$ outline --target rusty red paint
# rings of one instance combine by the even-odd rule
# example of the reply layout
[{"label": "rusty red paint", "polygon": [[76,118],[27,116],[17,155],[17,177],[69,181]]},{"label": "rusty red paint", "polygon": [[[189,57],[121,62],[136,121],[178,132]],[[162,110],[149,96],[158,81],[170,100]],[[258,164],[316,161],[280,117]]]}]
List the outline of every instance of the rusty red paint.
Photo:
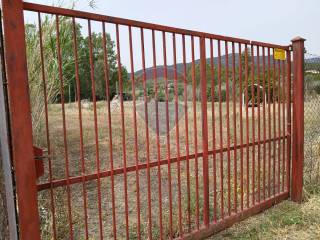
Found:
[{"label": "rusty red paint", "polygon": [[[286,75],[285,68],[285,63],[286,62],[282,61],[282,99],[281,97],[282,105],[282,136],[286,134],[286,124],[285,115],[286,101],[285,97],[286,91],[285,92],[286,83],[285,79]],[[282,184],[281,182],[282,187],[281,191],[283,192],[285,188],[285,182],[286,156],[286,141],[284,140],[282,140]]]},{"label": "rusty red paint", "polygon": [[302,201],[303,179],[304,148],[304,43],[305,39],[299,37],[292,40],[293,54],[293,96],[294,94],[293,103],[293,111],[292,134],[292,141],[293,146],[295,146],[292,150],[292,169],[291,198],[293,201],[300,202]]},{"label": "rusty red paint", "polygon": [[[211,75],[211,90],[212,116],[212,143],[213,141],[212,148],[216,150],[216,124],[215,115],[216,117],[215,110],[215,87],[214,66],[214,62],[213,55],[214,57],[213,46],[213,41],[214,40],[210,39],[210,55]],[[216,154],[214,151],[213,156],[213,206],[213,221],[216,222],[217,220],[217,171]]]},{"label": "rusty red paint", "polygon": [[32,123],[30,114],[31,110],[29,99],[26,57],[25,34],[23,14],[23,4],[21,0],[4,0],[2,3],[4,35],[4,57],[6,65],[6,74],[8,85],[9,107],[10,115],[11,137],[11,144],[13,149],[12,156],[13,164],[15,169],[15,173],[17,200],[19,207],[18,218],[20,226],[20,230],[19,235],[21,239],[40,239],[40,232],[37,201],[36,186],[36,172],[34,160],[32,137]]},{"label": "rusty red paint", "polygon": [[[255,74],[254,47],[254,45],[251,45],[251,97],[252,121],[252,141],[255,142],[255,96],[254,88]],[[251,165],[252,163],[251,169],[252,173],[251,186],[251,197],[252,205],[255,205],[255,177],[256,173],[255,166],[255,147],[256,146],[252,147],[252,160]]]},{"label": "rusty red paint", "polygon": [[[83,134],[82,113],[80,89],[80,85],[78,59],[77,42],[76,29],[76,25],[75,18],[72,19],[73,31],[73,41],[74,49],[75,65],[76,89],[78,108],[79,122],[80,144],[80,150],[81,168],[82,176],[86,175],[85,174],[85,170],[84,149]],[[85,238],[87,239],[89,238],[88,234],[88,224],[87,203],[87,195],[84,177],[82,177],[82,189],[83,201],[84,211],[85,233]],[[55,217],[54,220],[55,222]]]},{"label": "rusty red paint", "polygon": [[230,95],[229,90],[230,92],[229,79],[229,58],[228,47],[228,43],[229,42],[225,41],[225,54],[226,58],[225,65],[225,71],[226,91],[226,119],[227,137],[226,135],[227,141],[227,149],[228,147],[227,156],[227,190],[228,192],[227,197],[227,201],[228,215],[231,215],[231,166],[231,162],[230,141],[230,107],[229,103],[230,99]]},{"label": "rusty red paint", "polygon": [[60,32],[59,15],[55,15],[55,24],[57,37],[56,40],[57,52],[58,70],[61,99],[62,117],[62,122],[63,138],[64,148],[65,170],[66,181],[67,191],[67,200],[68,216],[69,234],[69,238],[73,240],[73,226],[72,213],[71,196],[71,192],[69,180],[70,175],[69,162],[69,156],[68,145],[66,129],[67,128],[66,123],[65,105],[64,92],[64,82],[62,64],[62,60],[63,62],[62,56],[60,40]]},{"label": "rusty red paint", "polygon": [[[102,22],[103,43],[104,61],[104,74],[106,85],[106,90],[105,88],[107,100],[107,114],[108,112],[107,119],[108,125],[109,149],[110,169],[111,183],[111,187],[112,209],[112,214],[113,230],[113,234],[114,238],[117,238],[116,216],[115,205],[115,189],[114,168],[113,151],[112,130],[112,123],[111,110],[110,101],[111,103],[110,94],[110,86],[108,62],[108,55],[106,47],[107,43],[106,31],[104,22]],[[101,173],[100,176],[101,178]]]},{"label": "rusty red paint", "polygon": [[223,136],[222,117],[222,103],[221,84],[221,47],[220,40],[218,40],[218,86],[219,106],[219,125],[220,145],[220,193],[220,197],[221,195],[220,202],[220,218],[224,219],[224,185],[223,187],[224,179],[223,160],[223,153],[222,149],[224,145],[223,144]]},{"label": "rusty red paint", "polygon": [[[242,66],[242,61],[239,61],[239,71],[238,69],[239,75],[239,92],[240,92],[239,96],[240,100],[239,99],[240,117],[240,145],[243,145],[243,140],[244,142],[243,135],[243,96],[242,98],[243,91]],[[240,183],[241,207],[241,211],[243,211],[244,205],[244,171],[243,167],[244,161],[243,163],[244,157],[244,149],[242,148],[240,148]],[[239,43],[239,59],[242,59],[242,50],[241,43]]]},{"label": "rusty red paint", "polygon": [[248,96],[248,91],[249,87],[248,82],[249,75],[248,68],[248,48],[246,43],[245,45],[245,97],[246,117],[246,207],[249,208],[250,200],[249,201],[250,184],[249,157],[249,115],[248,106],[249,108],[248,101],[249,101]]},{"label": "rusty red paint", "polygon": [[167,161],[166,159],[168,170],[168,177],[169,207],[169,227],[170,239],[172,239],[173,231],[172,226],[173,220],[172,197],[171,176],[171,160],[170,162],[171,156],[170,140],[169,131],[169,112],[168,103],[169,99],[168,84],[167,63],[166,39],[166,33],[162,31],[163,48],[164,68],[165,89],[165,95],[166,101],[165,99],[166,105],[166,135],[167,155]]},{"label": "rusty red paint", "polygon": [[33,149],[34,154],[35,158],[36,175],[37,177],[38,178],[42,176],[43,176],[44,172],[43,154],[43,149],[39,148],[34,146]]},{"label": "rusty red paint", "polygon": [[[136,187],[136,196],[137,216],[137,231],[138,239],[141,239],[141,225],[140,206],[140,188],[139,171],[138,164],[139,166],[138,148],[137,125],[136,104],[136,98],[135,87],[136,89],[135,82],[135,78],[134,74],[131,74],[132,89],[133,105],[133,115],[134,135],[134,143],[135,167]],[[133,48],[132,43],[132,30],[131,26],[128,27],[129,35],[130,59],[130,62],[131,72],[134,72]]]},{"label": "rusty red paint", "polygon": [[[273,98],[272,96],[273,112],[273,137],[276,137],[276,98],[276,92],[275,87],[272,88],[272,92]],[[276,195],[276,142],[273,142],[273,187],[273,195]],[[272,63],[273,61],[273,83],[276,83],[276,62],[274,58],[273,58]],[[273,55],[274,57],[274,49],[273,51]]]},{"label": "rusty red paint", "polygon": [[191,45],[192,65],[192,91],[193,99],[192,97],[193,105],[193,118],[194,126],[193,124],[194,136],[195,160],[195,166],[196,186],[196,219],[197,229],[201,228],[200,227],[199,214],[199,187],[198,166],[198,139],[197,126],[196,97],[196,89],[195,68],[195,55],[194,42],[194,38],[195,37],[191,36]]},{"label": "rusty red paint", "polygon": [[202,155],[203,161],[203,202],[203,217],[204,225],[208,226],[210,221],[209,216],[209,186],[208,151],[208,130],[207,107],[207,90],[206,67],[206,53],[205,38],[200,38],[200,70],[201,100],[202,122],[202,143],[203,157]]},{"label": "rusty red paint", "polygon": [[[157,67],[156,56],[156,45],[155,32],[153,29],[152,34],[152,39],[153,59],[153,73],[154,83],[155,95],[155,99],[156,105],[155,103],[156,121],[156,140],[157,148],[158,174],[158,194],[159,214],[160,234],[161,238],[163,234],[162,213],[162,190],[161,181],[162,183],[161,176],[161,172],[160,157],[161,159],[160,152],[160,147],[159,126],[159,119],[158,98],[158,85],[157,70],[156,65]],[[130,71],[133,72],[135,71]]]},{"label": "rusty red paint", "polygon": [[287,82],[286,80],[287,88],[287,128],[286,126],[287,131],[286,134],[288,134],[287,144],[287,148],[286,171],[286,190],[289,191],[290,189],[290,176],[291,150],[291,102],[291,53],[288,49],[286,53],[287,62],[286,60],[287,74]]},{"label": "rusty red paint", "polygon": [[262,65],[263,79],[262,77],[263,85],[263,118],[262,116],[263,122],[263,142],[264,140],[263,149],[263,192],[263,198],[265,201],[266,197],[266,155],[267,147],[265,143],[266,139],[266,133],[267,135],[266,129],[267,131],[266,122],[266,98],[267,100],[266,93],[266,75],[265,52],[265,47],[262,47]]},{"label": "rusty red paint", "polygon": [[[52,168],[51,145],[50,137],[49,124],[48,108],[47,89],[46,78],[45,69],[43,45],[42,29],[41,14],[42,13],[38,12],[38,16],[39,36],[40,53],[41,65],[41,69],[43,84],[44,109],[45,115],[46,140],[48,159],[49,183],[50,181],[51,183],[53,179]],[[51,187],[50,191],[50,195],[51,213],[53,216],[55,213],[55,206],[53,189]],[[56,239],[56,221],[53,217],[52,222],[53,239]]]},{"label": "rusty red paint", "polygon": [[260,144],[261,124],[260,120],[261,112],[260,106],[261,102],[260,95],[261,94],[260,87],[260,55],[259,46],[257,46],[257,79],[258,91],[257,96],[258,114],[258,129],[257,127],[258,133],[258,146],[257,169],[257,176],[258,180],[257,187],[258,187],[257,194],[258,195],[257,198],[258,203],[260,203],[260,188],[261,188],[260,184],[260,180],[261,162],[261,148]]},{"label": "rusty red paint", "polygon": [[[233,41],[232,44],[232,89],[233,109],[233,126],[234,130],[233,132],[234,136],[233,141],[234,141],[234,145],[237,145],[237,123],[236,118],[237,120],[236,111],[236,84],[235,55],[235,45]],[[236,149],[232,152],[234,152],[234,160],[233,165],[234,163],[233,175],[234,187],[233,185],[234,191],[233,197],[234,199],[234,211],[237,212],[237,208],[238,202],[237,197],[238,199],[238,193],[237,174],[237,149]]]},{"label": "rusty red paint", "polygon": [[[52,188],[66,185],[66,179],[61,179],[57,180],[53,180],[52,183],[48,182],[44,183],[38,185],[38,191],[41,191],[52,187]],[[100,173],[100,178],[102,178],[111,176],[111,171],[113,176],[123,174],[124,170],[121,166],[121,168],[117,168],[112,170],[102,171]],[[130,172],[136,171],[136,169],[140,170],[147,169],[147,163],[141,163],[137,166],[128,166],[126,169],[127,173]],[[248,147],[257,146],[259,142],[255,141],[257,142],[252,143],[234,146],[230,146],[230,150],[239,149]],[[221,153],[227,152],[229,148],[225,147],[221,149],[212,150],[208,151],[208,155]],[[171,165],[172,164],[177,162],[177,158],[175,157],[170,159],[163,159],[160,161],[160,165],[166,165],[169,161]],[[97,179],[97,173],[89,174],[83,176],[85,181],[89,181]],[[78,183],[82,181],[82,177],[78,176],[69,178],[69,183],[72,184]],[[187,156],[180,156],[180,161],[184,161],[188,158],[189,159],[195,158],[195,154],[191,154]],[[158,166],[158,161],[151,161],[149,167],[152,168]],[[274,142],[279,140],[279,138],[275,138],[267,139],[266,143]],[[196,157],[202,157],[204,153],[198,152]],[[289,136],[280,137],[281,141],[284,137],[286,140]]]},{"label": "rusty red paint", "polygon": [[[104,210],[112,212],[112,236],[116,239],[122,228],[125,232],[125,237],[129,239],[131,212],[129,201],[129,190],[128,173],[135,173],[135,189],[137,234],[138,240],[143,238],[142,222],[147,221],[147,234],[150,239],[155,236],[154,229],[159,224],[160,238],[180,238],[203,237],[207,234],[223,229],[288,197],[290,188],[291,126],[291,61],[273,63],[273,77],[271,74],[270,49],[277,48],[285,49],[290,59],[290,50],[288,46],[257,42],[118,18],[83,12],[17,1],[18,5],[14,9],[14,16],[20,17],[20,24],[23,9],[37,12],[38,16],[41,64],[45,105],[46,136],[49,158],[49,180],[36,184],[36,169],[22,169],[26,165],[18,161],[22,156],[16,129],[13,135],[13,145],[17,147],[15,167],[17,167],[18,201],[21,206],[20,219],[22,226],[21,233],[22,239],[40,239],[36,194],[36,186],[38,191],[50,190],[50,210],[53,215],[52,235],[55,240],[58,230],[56,226],[54,188],[67,187],[67,199],[69,238],[73,239],[75,230],[73,217],[71,185],[78,183],[82,185],[84,238],[89,239],[87,191],[86,186],[87,182],[97,180],[97,219],[100,240],[105,237],[102,202],[103,198],[101,181],[102,177],[111,179],[111,209]],[[42,42],[41,13],[52,13],[56,18],[57,39],[56,44],[61,96],[63,141],[65,177],[58,179],[53,179],[50,153],[52,144],[49,135],[49,119],[46,87],[45,64]],[[146,143],[146,161],[140,163],[138,145],[138,132],[136,111],[135,74],[130,74],[133,113],[128,117],[133,119],[134,153],[134,163],[130,165],[127,149],[127,115],[124,105],[124,85],[122,77],[121,49],[122,44],[120,30],[123,26],[128,35],[131,73],[134,73],[134,37],[132,27],[140,30],[141,52],[136,53],[141,58],[142,68],[143,101],[146,125],[144,139]],[[72,17],[72,37],[75,64],[76,98],[78,110],[80,141],[79,175],[71,175],[72,170],[68,155],[69,152],[64,95],[64,71],[62,67],[63,57],[60,41],[60,16]],[[93,101],[95,164],[95,173],[86,172],[83,132],[76,25],[76,19],[86,19],[88,24],[90,76]],[[100,160],[99,133],[95,78],[95,62],[92,39],[91,26],[92,20],[102,23],[104,74],[106,85],[106,100],[109,146],[108,165],[107,169],[100,169]],[[120,93],[120,123],[122,160],[120,168],[114,166],[114,148],[112,140],[113,127],[110,92],[106,23],[115,26],[119,89]],[[293,107],[295,128],[292,138],[296,144],[301,143],[303,135],[303,122],[296,117],[303,112],[303,66],[302,59],[303,39],[294,40],[294,89],[298,94]],[[20,91],[12,89],[22,85],[27,88],[27,70],[24,65],[16,74],[10,67],[8,73],[11,95],[12,125],[22,129],[18,116],[26,121],[28,130],[24,128],[24,140],[32,138],[31,130],[30,111],[16,113],[17,103],[16,98],[18,93],[24,97],[27,111],[30,104],[25,88]],[[162,34],[162,42],[164,67],[166,134],[162,143],[159,130],[159,114],[158,102],[159,86],[157,72],[157,30]],[[151,29],[153,83],[154,88],[156,124],[155,139],[151,138],[148,125],[148,99],[146,69],[149,64],[145,49],[149,40],[143,34]],[[170,111],[169,105],[170,97],[167,67],[167,37],[172,37],[172,55],[174,75],[174,112],[175,140],[172,147],[176,149],[176,156],[171,156]],[[292,199],[301,202],[303,147],[293,152],[293,183]],[[186,132],[184,143],[180,133],[182,126],[180,120],[178,65],[179,61],[178,51],[182,46],[183,79],[184,125]],[[115,192],[117,175],[123,177],[124,214],[121,224],[116,214],[116,196]],[[250,86],[253,96],[255,80],[259,87],[262,81],[263,96],[267,95],[268,102],[263,98],[261,111],[260,91],[257,92],[257,112],[255,113],[255,98],[252,98],[252,108],[249,117],[248,91]],[[27,210],[25,202],[20,199],[26,194],[22,188],[21,176],[31,176],[27,183],[32,194],[26,197],[31,203],[31,208]],[[6,41],[15,39],[10,31],[15,31],[8,23],[9,4],[4,0]],[[187,51],[191,51],[191,71],[192,103],[189,104],[187,71]],[[146,170],[146,203],[141,202],[140,176],[141,170]],[[165,236],[164,209],[164,200],[162,195],[167,192],[169,225]],[[10,63],[10,57],[18,53],[12,44],[7,44],[6,60]],[[214,41],[217,41],[218,63],[216,80],[214,57]],[[191,209],[192,186],[195,185],[195,214]],[[206,42],[210,42],[210,66],[206,60]],[[162,159],[161,152],[161,144],[166,144],[167,156]],[[222,64],[221,43],[224,43],[224,52],[228,57]],[[212,125],[212,150],[209,144],[209,124]],[[168,189],[162,190],[163,174],[167,179]],[[239,66],[235,66],[236,46],[240,57]],[[155,197],[159,208],[157,214],[152,212]],[[226,101],[223,100],[222,85],[226,81]],[[34,152],[27,151],[29,161],[34,163]],[[279,89],[270,89],[271,76]],[[172,179],[171,172],[177,168],[177,181]],[[154,180],[157,185],[157,194],[151,194]],[[151,178],[152,167],[157,171],[157,178]],[[155,142],[156,158],[151,151],[153,140]],[[31,215],[31,224],[26,222],[26,213]],[[262,75],[260,67],[260,52],[262,48]],[[178,221],[178,231],[174,232],[174,221]],[[228,55],[230,46],[232,47],[230,65]],[[208,110],[207,101],[212,100],[211,110]],[[13,77],[24,79],[23,83],[15,81]],[[212,171],[209,167],[209,159],[212,155]],[[187,200],[187,209],[183,209],[183,200]],[[200,77],[196,76],[197,67],[200,67]],[[238,102],[237,98],[237,86],[241,95]],[[185,143],[185,156],[180,150]],[[193,109],[189,117],[188,103]],[[167,166],[167,173],[163,172],[161,166]],[[268,57],[266,72],[265,49]],[[191,46],[186,44],[186,38],[191,40]],[[189,118],[193,118],[193,126],[189,125]],[[23,37],[21,27],[16,31]],[[217,167],[217,154],[219,154],[220,163]],[[189,130],[193,130],[193,136],[189,138]],[[249,62],[248,51],[251,51],[251,62]],[[201,124],[197,118],[201,111]],[[208,111],[212,111],[210,124]],[[218,176],[220,180],[220,190],[217,184]],[[197,62],[197,50],[201,61]],[[186,163],[186,169],[182,168],[182,162]],[[214,202],[209,201],[212,193]],[[271,101],[274,109],[271,115]],[[199,49],[195,45],[199,39]],[[25,63],[24,55],[20,63]],[[207,79],[209,71],[212,79]],[[216,110],[214,100],[218,101]],[[217,200],[219,190],[221,199]],[[182,42],[176,40],[182,36]],[[238,126],[238,108],[240,121]],[[147,206],[145,212],[142,203]],[[210,211],[213,206],[213,217]],[[219,93],[215,97],[215,89]],[[207,91],[210,84],[211,92]],[[226,103],[226,110],[222,107]],[[226,70],[223,74],[222,67]],[[199,83],[200,93],[197,88]],[[251,85],[247,82],[251,79]]]},{"label": "rusty red paint", "polygon": [[[281,107],[281,102],[280,104],[281,98],[281,94],[280,96],[281,88],[281,73],[280,64],[280,60],[278,60],[277,63],[278,68],[277,69],[277,81],[278,87],[277,91],[278,95],[277,99],[278,111],[278,138],[281,134],[281,111],[280,113]],[[277,181],[277,187],[278,193],[280,193],[280,189],[281,181],[280,183],[281,167],[281,145],[279,140],[278,143],[278,164],[278,171],[277,169],[278,174]]]},{"label": "rusty red paint", "polygon": [[145,48],[144,44],[145,40],[144,35],[144,29],[140,27],[141,48],[142,63],[143,75],[143,85],[144,105],[144,109],[146,125],[146,136],[145,134],[146,142],[146,147],[147,167],[147,188],[148,204],[147,202],[148,208],[148,235],[149,239],[152,239],[152,218],[151,199],[151,188],[150,183],[151,185],[150,166],[150,149],[149,134],[148,121],[149,123],[148,116],[148,106],[147,101],[148,103],[147,96],[146,76],[145,57]]},{"label": "rusty red paint", "polygon": [[[267,65],[268,71],[267,69],[268,81],[268,137],[270,140],[271,136],[271,96],[271,92],[270,87],[271,85],[270,80],[271,82],[270,75],[270,64],[271,66],[270,59],[270,48],[268,48],[267,51],[267,56],[268,54],[267,61],[268,61]],[[268,196],[270,199],[271,193],[271,142],[269,142],[268,147]]]},{"label": "rusty red paint", "polygon": [[192,231],[191,230],[191,205],[190,200],[191,202],[190,191],[190,166],[189,157],[188,157],[190,153],[189,144],[189,134],[188,113],[188,108],[187,81],[187,75],[186,56],[186,52],[185,35],[182,36],[183,52],[183,65],[184,85],[184,99],[185,109],[184,107],[185,121],[186,141],[186,156],[187,180],[187,209],[188,213],[187,217],[188,221],[188,232]]},{"label": "rusty red paint", "polygon": [[95,86],[94,69],[93,50],[92,35],[91,26],[91,22],[92,21],[88,20],[88,24],[89,46],[89,54],[90,70],[91,86],[93,102],[94,124],[95,147],[96,163],[97,179],[98,201],[98,206],[99,214],[98,212],[99,220],[99,231],[100,239],[103,239],[103,231],[102,214],[101,191],[100,170],[100,159],[99,142],[97,113],[96,94]]}]

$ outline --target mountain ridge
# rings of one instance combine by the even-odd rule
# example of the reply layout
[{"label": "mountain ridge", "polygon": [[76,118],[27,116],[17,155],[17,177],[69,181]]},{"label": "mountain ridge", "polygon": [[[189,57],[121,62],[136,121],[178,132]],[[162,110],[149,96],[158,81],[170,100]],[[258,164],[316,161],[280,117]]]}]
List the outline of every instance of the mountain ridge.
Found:
[{"label": "mountain ridge", "polygon": [[[177,72],[177,76],[178,80],[183,79],[184,65],[183,63],[177,63],[176,66]],[[150,67],[145,69],[146,73],[146,79],[147,81],[153,79],[154,79],[154,67]],[[164,65],[158,65],[156,66],[157,72],[157,78],[164,78],[164,72],[165,68]],[[167,68],[167,73],[168,79],[173,79],[174,77],[174,65],[168,65]],[[137,80],[142,80],[143,76],[143,69],[142,69],[135,71],[134,75]],[[238,53],[234,53],[235,62],[235,68],[239,68],[239,59],[240,57]],[[228,66],[231,70],[233,64],[232,59],[232,54],[228,54]],[[221,56],[221,66],[224,67],[226,66],[226,62],[227,58],[226,55],[222,55],[224,56]],[[213,59],[214,67],[217,68],[219,61],[219,57],[214,57]],[[263,57],[264,56],[259,56],[260,65],[262,68]],[[187,69],[192,66],[192,62],[189,62],[185,64]],[[211,60],[212,59],[208,58],[206,60],[207,64],[211,64]],[[254,56],[254,60],[255,64],[256,65],[258,58],[257,56]],[[195,65],[200,63],[200,59],[196,59],[195,61]],[[273,63],[273,55],[270,55],[270,62]],[[266,57],[265,55],[265,63],[267,66],[268,59],[267,55]]]}]

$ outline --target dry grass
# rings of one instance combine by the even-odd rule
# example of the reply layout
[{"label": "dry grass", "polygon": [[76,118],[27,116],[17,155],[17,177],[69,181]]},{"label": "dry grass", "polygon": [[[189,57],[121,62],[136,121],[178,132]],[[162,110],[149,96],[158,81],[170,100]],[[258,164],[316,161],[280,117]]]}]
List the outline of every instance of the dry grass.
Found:
[{"label": "dry grass", "polygon": [[[66,145],[63,136],[63,122],[60,104],[49,105],[49,127],[51,146],[51,156],[53,179],[59,179],[64,178],[66,173],[65,146],[67,146],[70,176],[76,176],[81,175],[79,117],[77,104],[66,104]],[[84,217],[83,192],[82,183],[70,186],[71,202],[67,201],[68,192],[66,187],[61,187],[54,189],[55,216],[59,239],[68,239],[70,234],[68,217],[69,205],[72,218],[72,226],[75,239],[82,239],[84,235]],[[147,170],[140,170],[139,175],[141,230],[142,237],[146,239],[148,231],[148,188],[151,192],[152,222],[153,238],[159,238],[158,170],[156,166],[150,170],[150,184],[148,184]],[[82,109],[85,173],[88,174],[97,172],[94,114],[92,106]],[[108,134],[108,114],[105,102],[97,102],[97,126],[100,167],[102,171],[110,168],[110,138]],[[223,156],[223,174],[224,212],[228,212],[228,182],[227,177],[229,168],[231,174],[230,181],[230,203],[231,210],[235,208],[233,191],[236,186],[239,200],[240,188],[240,153],[239,149],[235,160],[233,151],[230,152],[230,164],[228,168],[227,152]],[[89,237],[96,239],[99,235],[99,223],[98,180],[93,180],[84,184],[87,194],[88,223]],[[100,180],[103,233],[106,238],[112,238],[112,207],[111,176]],[[114,168],[121,168],[123,164],[122,132],[120,107],[115,104],[111,112],[112,123],[112,135]],[[114,179],[115,189],[115,207],[117,226],[117,237],[121,239],[125,237],[125,198],[124,179],[123,175],[116,175]],[[124,111],[126,158],[127,166],[135,165],[134,136],[132,102],[125,102]],[[129,229],[130,239],[136,238],[137,216],[137,204],[136,199],[137,193],[135,172],[127,173]],[[143,102],[137,102],[137,134],[138,156],[139,163],[147,162],[146,127]],[[50,197],[50,191],[44,191],[39,193],[39,201],[42,224],[42,239],[52,239],[52,221]],[[168,166],[164,164],[161,168],[161,180],[163,219],[164,238],[169,237],[169,207]],[[171,184],[172,198],[173,232],[174,236],[178,236],[179,224],[178,217],[179,213],[178,196],[178,167],[176,162],[171,165]],[[186,161],[182,161],[180,166],[181,202],[183,230],[187,231],[188,188],[187,183],[188,171]],[[195,159],[189,159],[191,228],[195,229],[197,208],[196,199],[196,186]],[[150,102],[148,106],[148,115],[153,121],[149,122],[150,156],[150,162],[157,161],[157,135],[155,130],[154,103]],[[165,118],[164,103],[160,103],[159,110],[160,134],[159,138],[160,148],[160,159],[167,159],[167,152]],[[176,129],[173,103],[170,103],[169,110],[171,157],[177,157]],[[195,153],[194,122],[192,102],[188,102],[188,118],[189,154]],[[186,155],[186,137],[185,116],[183,111],[179,111],[179,132],[180,156]],[[232,119],[233,106],[230,101],[230,145],[234,144],[234,128],[236,127],[237,145],[240,140],[240,111],[238,103],[236,110],[236,125],[234,126]],[[196,102],[196,120],[198,144],[198,152],[202,152],[201,104]],[[202,177],[202,159],[198,158],[198,164],[200,225],[202,221],[203,192]],[[223,146],[227,147],[227,117],[226,104],[222,103],[222,132]],[[39,146],[47,149],[45,125],[43,123],[41,130],[34,133],[35,140]],[[215,102],[216,148],[220,148],[219,113],[219,105]],[[208,121],[209,149],[213,149],[211,103],[208,103]],[[210,202],[213,203],[213,160],[211,155],[209,161],[210,185]],[[253,147],[249,147],[249,178],[244,175],[244,188],[248,182],[252,186],[251,171]],[[220,184],[220,155],[217,155],[217,197],[219,202],[221,195]],[[258,146],[255,147],[255,191],[257,191],[258,174],[257,158],[262,159],[263,147],[261,144],[261,157],[258,158]],[[250,107],[248,136],[250,143],[252,139],[252,115]],[[246,132],[245,121],[246,111],[243,107],[243,133],[246,140]],[[273,149],[277,152],[281,142],[271,145],[271,156],[273,160]],[[45,166],[46,174],[39,182],[48,182],[48,162]],[[262,160],[261,160],[260,173],[261,189],[262,193]],[[236,179],[233,170],[235,162],[238,165]],[[261,136],[263,136],[263,122],[261,117]],[[258,124],[257,114],[255,114],[254,125]],[[219,203],[217,215],[221,216]],[[211,218],[213,213],[213,206],[210,207]],[[278,130],[278,121],[276,116],[276,130]],[[244,151],[244,162],[248,152]],[[178,109],[184,109],[182,102]],[[255,137],[257,141],[258,132],[256,129]],[[271,183],[274,177],[271,171]],[[279,179],[282,183],[282,174]],[[273,121],[270,128],[273,129]],[[268,168],[265,175],[268,176]]]},{"label": "dry grass", "polygon": [[320,196],[319,193],[311,196],[307,199],[302,204],[298,204],[291,201],[285,201],[258,215],[252,217],[244,221],[239,223],[209,239],[263,239],[267,240],[276,239],[288,239],[292,240],[311,239],[315,240],[320,238]]},{"label": "dry grass", "polygon": [[285,201],[258,215],[250,218],[212,237],[211,239],[288,239],[292,240],[309,239],[320,239],[320,190],[319,186],[320,172],[319,168],[320,164],[320,120],[318,112],[320,111],[320,100],[319,96],[309,96],[305,102],[305,161],[304,172],[305,188],[305,198],[303,204],[297,204],[290,201]]}]

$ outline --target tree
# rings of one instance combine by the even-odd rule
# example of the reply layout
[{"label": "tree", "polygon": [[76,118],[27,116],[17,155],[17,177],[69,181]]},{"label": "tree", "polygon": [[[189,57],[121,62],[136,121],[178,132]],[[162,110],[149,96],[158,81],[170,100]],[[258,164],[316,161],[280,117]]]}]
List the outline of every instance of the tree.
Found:
[{"label": "tree", "polygon": [[[46,16],[42,21],[41,27],[42,33],[42,52],[40,46],[40,39],[39,30],[36,24],[28,24],[25,26],[26,44],[28,71],[30,98],[32,109],[32,118],[33,126],[36,130],[38,128],[44,113],[44,105],[45,101],[44,90],[44,81],[45,79],[46,95],[46,99],[48,103],[55,102],[59,96],[60,92],[59,65],[57,58],[58,54],[57,49],[57,37],[55,23],[55,19]],[[61,59],[61,66],[63,74],[64,86],[67,86],[74,77],[74,72],[72,70],[74,62],[71,58],[72,52],[64,50],[66,49],[72,49],[71,44],[72,44],[71,39],[68,35],[70,31],[70,25],[68,19],[65,17],[60,17],[60,31]],[[41,52],[43,55],[44,60],[43,64],[45,76],[44,80],[42,74],[42,73]]]},{"label": "tree", "polygon": [[[104,61],[103,38],[103,36],[100,32],[99,34],[93,33],[92,37],[94,61],[96,88],[96,94],[99,99],[106,99],[106,85]],[[108,72],[110,92],[111,98],[116,94],[116,86],[119,81],[118,70],[117,55],[115,51],[115,43],[111,39],[110,35],[106,33],[106,43],[108,66]],[[125,66],[121,65],[121,74],[123,85],[123,92],[127,91],[129,86],[128,82],[129,78],[127,70]],[[85,39],[85,45],[89,43],[88,39]],[[88,46],[84,46],[84,51],[88,50]]]},{"label": "tree", "polygon": [[[45,101],[44,90],[44,84],[42,72],[41,52],[45,61],[43,63],[45,76],[46,92],[46,99],[48,103],[60,102],[62,98],[60,88],[61,84],[59,72],[59,68],[61,63],[64,95],[65,102],[76,100],[76,81],[75,60],[73,32],[74,31],[72,19],[68,17],[59,16],[59,40],[60,46],[61,62],[58,61],[57,31],[56,26],[56,18],[47,15],[41,19],[42,47],[42,53],[40,46],[40,34],[38,24],[26,24],[25,29],[28,72],[30,95],[32,110],[32,117],[34,129],[38,129],[44,115],[44,105]],[[92,99],[90,58],[89,37],[84,37],[81,25],[77,22],[75,26],[77,45],[78,63],[80,86],[80,93],[81,99]],[[96,87],[96,95],[97,99],[106,99],[106,85],[105,76],[103,38],[102,33],[91,33],[92,41],[94,72],[94,79]],[[117,56],[115,50],[115,45],[108,33],[106,33],[106,43],[110,92],[111,96],[115,94],[116,84],[119,81],[118,76],[118,71]],[[125,67],[121,66],[122,79],[125,92],[128,87],[128,73]]]},{"label": "tree", "polygon": [[[200,72],[201,68],[200,67],[200,63],[195,63],[195,81],[197,86],[199,86],[200,82],[200,77],[201,73]],[[192,84],[192,75],[193,73],[192,68],[193,70],[192,64],[189,64],[187,68],[187,82],[188,84]],[[206,79],[208,83],[210,82],[211,84],[211,76],[212,78],[211,70],[211,66],[208,62],[206,65]],[[214,72],[214,78],[216,84],[218,81],[218,74],[216,66]]]}]

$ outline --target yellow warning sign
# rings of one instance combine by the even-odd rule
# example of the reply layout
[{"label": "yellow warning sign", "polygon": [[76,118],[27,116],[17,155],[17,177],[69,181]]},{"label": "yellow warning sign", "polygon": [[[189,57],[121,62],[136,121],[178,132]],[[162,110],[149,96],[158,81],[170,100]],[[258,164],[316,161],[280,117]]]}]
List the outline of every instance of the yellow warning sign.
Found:
[{"label": "yellow warning sign", "polygon": [[285,60],[286,58],[286,54],[285,50],[281,49],[279,49],[275,48],[274,51],[274,59],[277,60]]}]

